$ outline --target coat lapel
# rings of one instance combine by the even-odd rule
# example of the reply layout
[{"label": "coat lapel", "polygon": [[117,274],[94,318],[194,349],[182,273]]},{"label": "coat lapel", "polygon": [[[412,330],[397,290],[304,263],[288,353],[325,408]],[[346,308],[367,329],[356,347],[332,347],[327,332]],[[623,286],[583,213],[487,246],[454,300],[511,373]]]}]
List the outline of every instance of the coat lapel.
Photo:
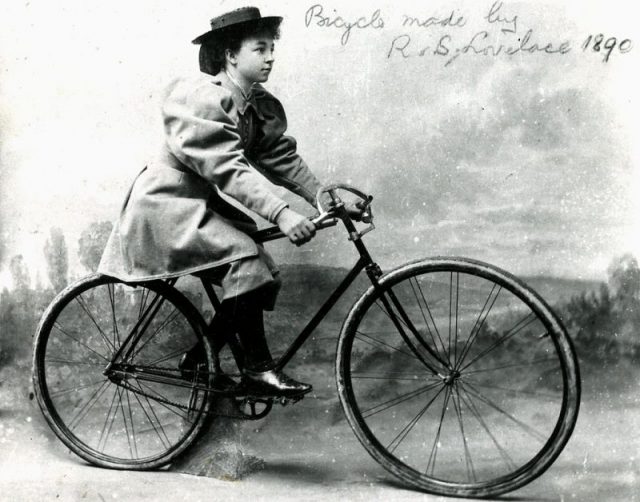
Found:
[{"label": "coat lapel", "polygon": [[258,107],[254,91],[252,91],[247,100],[238,87],[232,82],[223,70],[213,77],[213,83],[220,85],[231,92],[232,97],[240,115],[244,116],[248,107],[252,107],[257,117],[264,121],[264,117]]}]

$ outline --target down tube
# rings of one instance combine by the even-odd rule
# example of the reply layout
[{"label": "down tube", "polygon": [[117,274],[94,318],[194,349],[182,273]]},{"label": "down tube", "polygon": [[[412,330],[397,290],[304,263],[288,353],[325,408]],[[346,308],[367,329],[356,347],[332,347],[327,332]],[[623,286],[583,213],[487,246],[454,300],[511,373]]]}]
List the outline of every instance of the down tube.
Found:
[{"label": "down tube", "polygon": [[360,258],[347,275],[304,328],[282,356],[278,360],[275,369],[279,371],[282,370],[308,338],[314,330],[327,314],[346,290],[365,267],[367,262],[364,258]]}]

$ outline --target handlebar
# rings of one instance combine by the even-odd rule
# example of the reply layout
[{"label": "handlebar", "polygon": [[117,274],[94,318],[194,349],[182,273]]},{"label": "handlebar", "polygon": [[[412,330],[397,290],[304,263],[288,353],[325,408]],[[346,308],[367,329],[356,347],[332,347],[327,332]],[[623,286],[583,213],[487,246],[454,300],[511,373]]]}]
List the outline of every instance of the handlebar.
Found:
[{"label": "handlebar", "polygon": [[[364,193],[355,187],[347,184],[332,184],[321,187],[316,194],[316,205],[319,215],[311,220],[317,230],[328,228],[336,225],[338,221],[340,209],[344,209],[344,204],[337,194],[336,190],[343,190],[352,193],[361,199],[360,206],[363,210],[362,217],[362,221],[368,224],[368,227],[359,232],[350,235],[350,240],[355,240],[375,228],[373,221],[373,215],[371,211],[371,204],[373,197]],[[285,236],[276,225],[268,228],[254,232],[251,236],[256,243],[262,243],[282,238]],[[323,193],[327,193],[331,200],[331,207],[325,209],[322,203]]]}]

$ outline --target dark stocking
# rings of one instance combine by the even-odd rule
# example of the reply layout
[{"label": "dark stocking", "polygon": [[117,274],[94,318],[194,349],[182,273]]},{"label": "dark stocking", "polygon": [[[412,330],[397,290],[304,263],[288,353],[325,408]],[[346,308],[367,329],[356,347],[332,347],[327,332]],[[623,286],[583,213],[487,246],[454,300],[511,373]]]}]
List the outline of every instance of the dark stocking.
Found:
[{"label": "dark stocking", "polygon": [[[225,343],[229,342],[235,357],[243,367],[257,371],[261,371],[267,369],[273,361],[268,346],[264,330],[262,301],[260,292],[251,292],[232,299],[224,300],[221,305],[221,313],[212,320],[212,332],[224,334],[226,336],[215,336],[214,341],[214,350],[219,351]],[[237,334],[243,353],[239,353],[234,333]]]}]

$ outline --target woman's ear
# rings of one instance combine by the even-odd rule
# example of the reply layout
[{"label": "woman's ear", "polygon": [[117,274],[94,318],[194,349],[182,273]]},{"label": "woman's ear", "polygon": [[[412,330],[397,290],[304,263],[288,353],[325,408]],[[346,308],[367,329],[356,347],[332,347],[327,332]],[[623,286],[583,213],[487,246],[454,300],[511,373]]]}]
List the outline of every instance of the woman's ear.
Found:
[{"label": "woman's ear", "polygon": [[237,62],[237,58],[235,52],[234,52],[230,49],[225,49],[225,58],[226,62],[234,66]]}]

